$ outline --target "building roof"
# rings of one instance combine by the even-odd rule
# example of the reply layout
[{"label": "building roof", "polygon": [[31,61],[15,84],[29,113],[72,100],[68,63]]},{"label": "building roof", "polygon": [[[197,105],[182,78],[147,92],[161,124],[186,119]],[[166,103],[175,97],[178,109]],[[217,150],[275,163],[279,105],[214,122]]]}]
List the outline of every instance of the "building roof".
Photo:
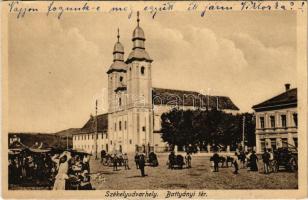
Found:
[{"label": "building roof", "polygon": [[253,106],[252,108],[257,111],[257,110],[270,109],[276,109],[288,107],[296,107],[297,105],[297,88],[293,88],[286,91],[263,102]]},{"label": "building roof", "polygon": [[197,92],[193,91],[176,90],[172,89],[154,88],[153,89],[153,104],[156,105],[176,105],[176,104],[180,106],[193,106],[207,108],[211,109],[213,108],[217,108],[217,104],[218,105],[218,109],[239,110],[239,108],[233,103],[229,97],[223,96],[215,96],[203,95]]},{"label": "building roof", "polygon": [[132,39],[133,41],[137,39],[144,40],[145,40],[145,35],[143,30],[139,25],[134,29],[133,34],[133,39]]},{"label": "building roof", "polygon": [[113,54],[118,53],[124,53],[124,48],[122,44],[118,41],[117,41],[114,46]]},{"label": "building roof", "polygon": [[129,63],[135,60],[142,61],[152,62],[153,61],[150,57],[146,50],[144,49],[137,48],[133,50],[132,50],[128,57],[126,61],[126,63]]},{"label": "building roof", "polygon": [[114,72],[112,71],[122,72],[126,72],[127,64],[122,61],[114,61],[111,65],[108,71],[107,70],[107,74]]},{"label": "building roof", "polygon": [[[107,113],[105,114],[97,115],[97,132],[107,132],[108,126],[108,115]],[[82,128],[81,127],[80,134],[89,133],[94,133],[96,128],[96,121],[94,116],[91,116],[90,118]]]}]

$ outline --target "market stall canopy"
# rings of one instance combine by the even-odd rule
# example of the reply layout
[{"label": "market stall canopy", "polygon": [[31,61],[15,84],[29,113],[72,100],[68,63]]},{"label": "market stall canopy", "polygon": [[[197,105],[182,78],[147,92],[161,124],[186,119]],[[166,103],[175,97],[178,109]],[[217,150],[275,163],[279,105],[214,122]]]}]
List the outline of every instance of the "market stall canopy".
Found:
[{"label": "market stall canopy", "polygon": [[10,144],[9,145],[9,150],[14,151],[20,151],[25,149],[28,148],[28,147],[19,141],[15,141]]}]

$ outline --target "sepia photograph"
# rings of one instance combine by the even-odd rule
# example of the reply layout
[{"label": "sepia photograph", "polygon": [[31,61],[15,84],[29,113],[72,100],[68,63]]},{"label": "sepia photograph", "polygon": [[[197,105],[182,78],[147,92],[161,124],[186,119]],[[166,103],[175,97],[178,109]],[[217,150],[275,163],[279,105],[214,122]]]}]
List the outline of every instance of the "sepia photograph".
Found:
[{"label": "sepia photograph", "polygon": [[[307,93],[300,94],[304,87],[299,66],[307,60],[302,58],[299,49],[299,16],[296,11],[225,11],[200,13],[180,11],[154,13],[132,8],[126,12],[111,11],[107,12],[69,12],[53,13],[51,7],[57,4],[48,4],[48,13],[29,11],[22,16],[15,12],[7,12],[7,73],[2,76],[7,85],[6,124],[7,129],[4,146],[7,162],[6,190],[11,191],[62,191],[67,190],[108,191],[101,197],[125,198],[206,198],[207,194],[189,192],[195,190],[276,190],[298,190],[303,166],[299,160],[308,153],[301,146],[306,146],[307,130],[298,128],[306,121],[307,113],[298,111],[307,103]],[[11,1],[8,10],[21,5]],[[160,190],[167,191],[164,196],[157,196]],[[145,190],[142,197],[138,190]]]}]

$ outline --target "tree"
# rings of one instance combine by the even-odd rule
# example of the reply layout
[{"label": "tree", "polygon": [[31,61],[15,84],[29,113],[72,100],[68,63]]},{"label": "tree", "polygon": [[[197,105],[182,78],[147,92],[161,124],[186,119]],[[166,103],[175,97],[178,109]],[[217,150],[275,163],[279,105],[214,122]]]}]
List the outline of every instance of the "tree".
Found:
[{"label": "tree", "polygon": [[176,145],[186,147],[194,148],[198,147],[202,149],[208,144],[225,146],[230,145],[234,147],[242,140],[242,119],[245,115],[245,137],[247,141],[247,144],[252,146],[255,144],[254,123],[254,118],[252,114],[248,113],[234,115],[216,110],[203,111],[199,110],[182,110],[174,109],[161,115],[162,123],[162,139],[169,144],[173,146]]}]

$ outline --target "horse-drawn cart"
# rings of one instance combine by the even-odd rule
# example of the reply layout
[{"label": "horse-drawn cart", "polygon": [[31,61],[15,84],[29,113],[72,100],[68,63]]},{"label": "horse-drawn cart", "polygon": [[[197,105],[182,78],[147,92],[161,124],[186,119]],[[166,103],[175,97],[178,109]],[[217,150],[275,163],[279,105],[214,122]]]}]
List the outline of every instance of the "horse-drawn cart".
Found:
[{"label": "horse-drawn cart", "polygon": [[272,167],[274,172],[278,172],[279,171],[281,167],[291,172],[296,171],[298,168],[298,153],[296,148],[290,148],[284,147],[286,148],[280,148],[275,151],[274,152],[274,159],[272,162]]}]

